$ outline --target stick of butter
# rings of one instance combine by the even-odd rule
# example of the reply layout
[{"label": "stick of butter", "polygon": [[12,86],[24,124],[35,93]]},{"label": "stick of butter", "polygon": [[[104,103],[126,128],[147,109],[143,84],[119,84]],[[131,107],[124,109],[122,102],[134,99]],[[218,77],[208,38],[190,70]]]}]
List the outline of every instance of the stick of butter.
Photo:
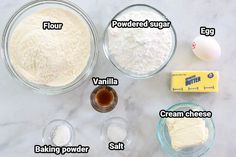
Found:
[{"label": "stick of butter", "polygon": [[218,72],[214,71],[174,71],[173,73],[172,71],[171,86],[171,91],[174,92],[218,92],[218,84],[219,76]]}]

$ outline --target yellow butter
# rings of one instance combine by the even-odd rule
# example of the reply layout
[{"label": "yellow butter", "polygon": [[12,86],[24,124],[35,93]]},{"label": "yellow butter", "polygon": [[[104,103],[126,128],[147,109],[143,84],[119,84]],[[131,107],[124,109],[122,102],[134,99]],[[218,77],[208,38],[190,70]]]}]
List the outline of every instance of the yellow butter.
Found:
[{"label": "yellow butter", "polygon": [[171,82],[171,91],[176,92],[218,92],[218,84],[219,76],[218,72],[214,71],[175,71],[170,75],[172,75]]}]

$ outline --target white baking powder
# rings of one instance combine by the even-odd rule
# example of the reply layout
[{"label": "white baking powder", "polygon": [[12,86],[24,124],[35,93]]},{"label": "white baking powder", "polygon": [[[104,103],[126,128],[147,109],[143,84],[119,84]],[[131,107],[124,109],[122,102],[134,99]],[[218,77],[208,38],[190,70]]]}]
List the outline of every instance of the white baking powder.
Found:
[{"label": "white baking powder", "polygon": [[[72,82],[79,76],[86,66],[90,55],[90,33],[89,26],[81,16],[73,13],[73,12],[62,8],[58,8],[48,8],[40,10],[22,19],[16,26],[11,35],[9,45],[9,54],[11,62],[15,70],[27,80],[34,83],[51,86],[63,86]],[[42,24],[44,21],[48,21],[56,23],[63,23],[63,26],[61,30],[42,30]]]},{"label": "white baking powder", "polygon": [[[150,73],[154,72],[161,67],[162,67],[165,62],[169,59],[173,43],[172,31],[171,28],[165,28],[161,30],[157,28],[120,28],[114,27],[116,28],[108,27],[108,49],[111,54],[114,58],[114,61],[118,64],[119,68],[121,68],[126,71],[130,72],[136,75],[146,75]],[[145,9],[135,10],[127,10],[119,15],[115,20],[122,21],[127,21],[131,20],[136,21],[142,21],[146,20],[153,21],[166,21],[163,16],[151,9]]]},{"label": "white baking powder", "polygon": [[71,138],[71,132],[69,128],[70,127],[68,127],[65,125],[60,125],[56,127],[52,130],[51,138],[54,145],[59,146],[64,146],[68,144],[70,142]]}]

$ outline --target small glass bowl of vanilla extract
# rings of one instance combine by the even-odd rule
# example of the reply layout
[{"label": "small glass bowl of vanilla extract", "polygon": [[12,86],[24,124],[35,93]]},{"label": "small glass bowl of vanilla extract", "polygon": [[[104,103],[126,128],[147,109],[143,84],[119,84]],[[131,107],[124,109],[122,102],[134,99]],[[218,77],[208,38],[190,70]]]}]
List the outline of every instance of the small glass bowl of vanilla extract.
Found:
[{"label": "small glass bowl of vanilla extract", "polygon": [[118,101],[118,97],[116,91],[112,88],[108,86],[98,86],[98,87],[94,89],[90,96],[90,101],[92,106],[96,111],[101,112],[103,113],[112,111],[115,107],[116,106]]}]

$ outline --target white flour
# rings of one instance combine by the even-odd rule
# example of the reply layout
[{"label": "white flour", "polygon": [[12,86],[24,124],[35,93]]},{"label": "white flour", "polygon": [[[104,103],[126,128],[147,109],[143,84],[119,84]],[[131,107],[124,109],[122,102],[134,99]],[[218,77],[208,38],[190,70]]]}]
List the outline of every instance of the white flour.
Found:
[{"label": "white flour", "polygon": [[[17,72],[29,81],[38,84],[53,86],[62,86],[72,82],[81,74],[87,64],[90,53],[90,34],[88,25],[81,16],[77,15],[70,11],[60,8],[46,8],[48,9],[43,9],[21,20],[13,31],[9,45],[9,52],[11,63]],[[42,25],[43,21],[48,21],[58,23],[63,23],[62,30],[43,30]]]},{"label": "white flour", "polygon": [[[108,40],[109,38],[108,46],[109,51],[113,56],[116,63],[123,69],[136,75],[146,75],[153,72],[162,66],[169,59],[171,51],[172,45],[172,38],[171,29],[167,28],[160,30],[156,28],[116,28],[118,27],[113,28],[109,27],[108,32]],[[142,21],[146,20],[153,21],[167,21],[163,17],[156,12],[150,9],[148,10],[128,10],[122,13],[115,20],[122,21],[127,21],[131,19],[134,21]]]}]

